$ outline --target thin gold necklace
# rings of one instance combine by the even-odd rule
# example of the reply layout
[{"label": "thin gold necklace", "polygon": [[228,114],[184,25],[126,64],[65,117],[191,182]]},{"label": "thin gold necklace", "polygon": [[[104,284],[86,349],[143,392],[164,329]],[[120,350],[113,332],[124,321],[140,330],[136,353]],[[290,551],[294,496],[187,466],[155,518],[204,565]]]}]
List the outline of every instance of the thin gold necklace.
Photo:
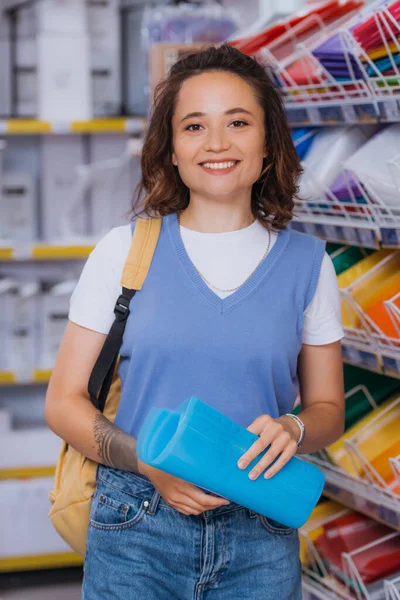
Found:
[{"label": "thin gold necklace", "polygon": [[[271,232],[268,226],[268,245],[266,250],[263,256],[257,265],[247,278],[239,285],[237,287],[230,289],[222,289],[217,287],[208,281],[204,276],[193,263],[192,263],[197,272],[207,285],[218,291],[223,292],[233,292],[237,290],[247,282],[252,276],[266,257],[269,251],[271,243]],[[180,220],[180,213],[177,213],[178,227],[181,236],[180,227],[181,227]]]}]

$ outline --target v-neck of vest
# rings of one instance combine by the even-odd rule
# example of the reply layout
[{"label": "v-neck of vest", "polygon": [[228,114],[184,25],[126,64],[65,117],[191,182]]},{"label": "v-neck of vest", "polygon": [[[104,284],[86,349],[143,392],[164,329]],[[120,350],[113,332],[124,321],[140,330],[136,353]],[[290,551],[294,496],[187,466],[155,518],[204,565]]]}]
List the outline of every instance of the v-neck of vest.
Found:
[{"label": "v-neck of vest", "polygon": [[273,247],[264,259],[258,266],[247,281],[243,284],[234,292],[222,299],[206,284],[197,271],[187,252],[180,233],[178,221],[176,212],[163,217],[163,221],[168,231],[170,241],[177,256],[183,267],[186,274],[197,288],[199,292],[218,312],[223,313],[237,305],[253,292],[258,285],[267,277],[281,255],[288,242],[289,234],[289,230],[284,230],[280,231]]}]

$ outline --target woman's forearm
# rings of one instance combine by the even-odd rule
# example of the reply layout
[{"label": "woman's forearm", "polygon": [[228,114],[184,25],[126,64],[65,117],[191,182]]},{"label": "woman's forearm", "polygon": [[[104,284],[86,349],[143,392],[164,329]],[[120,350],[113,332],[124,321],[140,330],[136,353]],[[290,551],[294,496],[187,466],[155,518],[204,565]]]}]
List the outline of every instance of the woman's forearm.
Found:
[{"label": "woman's forearm", "polygon": [[57,404],[57,408],[46,411],[46,421],[50,428],[70,445],[85,456],[97,462],[119,469],[136,472],[141,472],[140,466],[136,452],[136,439],[123,431],[113,424],[99,411],[95,408],[89,400],[79,395],[75,395],[61,400]]},{"label": "woman's forearm", "polygon": [[[338,439],[344,434],[344,421],[343,412],[337,405],[327,402],[316,403],[305,409],[298,415],[305,425],[305,437],[301,447],[298,449],[297,454],[308,454],[324,448]],[[296,422],[290,417],[283,416],[278,419],[282,424],[296,440],[299,438],[300,430]]]}]

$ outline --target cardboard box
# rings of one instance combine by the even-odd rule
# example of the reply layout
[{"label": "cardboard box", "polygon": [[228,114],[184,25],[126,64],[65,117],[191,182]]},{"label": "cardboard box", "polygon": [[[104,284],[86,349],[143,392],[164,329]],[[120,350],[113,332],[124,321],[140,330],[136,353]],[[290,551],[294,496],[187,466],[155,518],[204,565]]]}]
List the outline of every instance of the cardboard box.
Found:
[{"label": "cardboard box", "polygon": [[54,35],[61,34],[74,35],[86,33],[88,28],[86,6],[85,0],[41,0],[25,6],[19,7],[17,11],[17,38],[35,37],[40,34],[49,34]]},{"label": "cardboard box", "polygon": [[39,108],[38,115],[39,119],[54,121],[87,120],[92,118],[92,94],[90,77],[89,46],[89,40],[87,35],[57,35],[43,34],[38,37],[38,90]]},{"label": "cardboard box", "polygon": [[4,172],[2,181],[1,192],[1,207],[0,238],[13,241],[23,241],[36,240],[38,237],[38,208],[35,183],[32,174],[20,171],[22,172]]},{"label": "cardboard box", "polygon": [[69,280],[51,287],[43,293],[42,297],[40,330],[41,348],[40,367],[46,369],[51,369],[54,365],[58,350],[68,322],[70,299],[71,295],[77,284],[77,280]]},{"label": "cardboard box", "polygon": [[189,44],[173,43],[155,43],[150,46],[149,59],[149,77],[151,98],[152,98],[156,85],[167,76],[170,68],[180,59],[187,55],[204,47],[207,43],[193,43]]},{"label": "cardboard box", "polygon": [[134,188],[135,160],[129,153],[129,137],[122,135],[111,135],[107,136],[93,135],[90,140],[90,165],[100,165],[99,170],[93,174],[90,190],[91,222],[91,234],[96,237],[100,237],[113,227],[129,222],[123,217],[130,207]]},{"label": "cardboard box", "polygon": [[0,435],[7,433],[11,430],[11,411],[7,408],[1,408],[0,411]]},{"label": "cardboard box", "polygon": [[68,238],[85,236],[88,232],[88,205],[83,194],[79,200],[79,181],[77,168],[85,163],[85,157],[83,137],[79,135],[70,136],[58,135],[41,137],[41,214],[42,218],[41,227],[41,235],[45,241],[59,242]]},{"label": "cardboard box", "polygon": [[[0,558],[13,557],[70,552],[71,550],[54,529],[48,516],[49,508],[48,494],[54,486],[54,477],[0,481]],[[32,449],[31,444],[24,437],[20,442],[20,446]],[[59,449],[61,442],[57,437],[57,444]]]},{"label": "cardboard box", "polygon": [[92,77],[93,107],[95,116],[121,115],[121,50],[120,27],[120,14],[119,3],[115,0],[105,0],[101,3],[96,0],[87,0],[88,19],[90,46],[90,62]]},{"label": "cardboard box", "polygon": [[8,20],[0,13],[0,95],[0,117],[7,117],[11,116],[11,50],[10,29]]},{"label": "cardboard box", "polygon": [[9,318],[9,332],[12,366],[12,370],[18,373],[25,374],[36,367],[36,342],[38,321],[39,297],[39,283],[35,281],[23,283],[19,281],[13,297],[13,304]]},{"label": "cardboard box", "polygon": [[0,371],[5,370],[12,370],[13,366],[12,348],[10,330],[10,321],[12,320],[14,301],[14,296],[16,287],[16,283],[12,277],[6,277],[1,279],[0,280],[0,336],[2,348],[2,352],[0,354]]}]

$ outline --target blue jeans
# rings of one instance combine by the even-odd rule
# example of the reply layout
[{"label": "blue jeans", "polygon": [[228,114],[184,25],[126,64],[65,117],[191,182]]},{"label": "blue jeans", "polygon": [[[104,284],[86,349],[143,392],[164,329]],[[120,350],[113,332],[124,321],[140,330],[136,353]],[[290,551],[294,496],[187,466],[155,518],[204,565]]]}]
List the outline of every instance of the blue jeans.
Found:
[{"label": "blue jeans", "polygon": [[82,600],[302,600],[298,531],[285,527],[235,503],[206,511],[199,515],[184,515],[172,507],[163,499],[149,480],[143,476],[113,469],[99,465],[97,477],[97,487],[92,504],[84,568]]}]

